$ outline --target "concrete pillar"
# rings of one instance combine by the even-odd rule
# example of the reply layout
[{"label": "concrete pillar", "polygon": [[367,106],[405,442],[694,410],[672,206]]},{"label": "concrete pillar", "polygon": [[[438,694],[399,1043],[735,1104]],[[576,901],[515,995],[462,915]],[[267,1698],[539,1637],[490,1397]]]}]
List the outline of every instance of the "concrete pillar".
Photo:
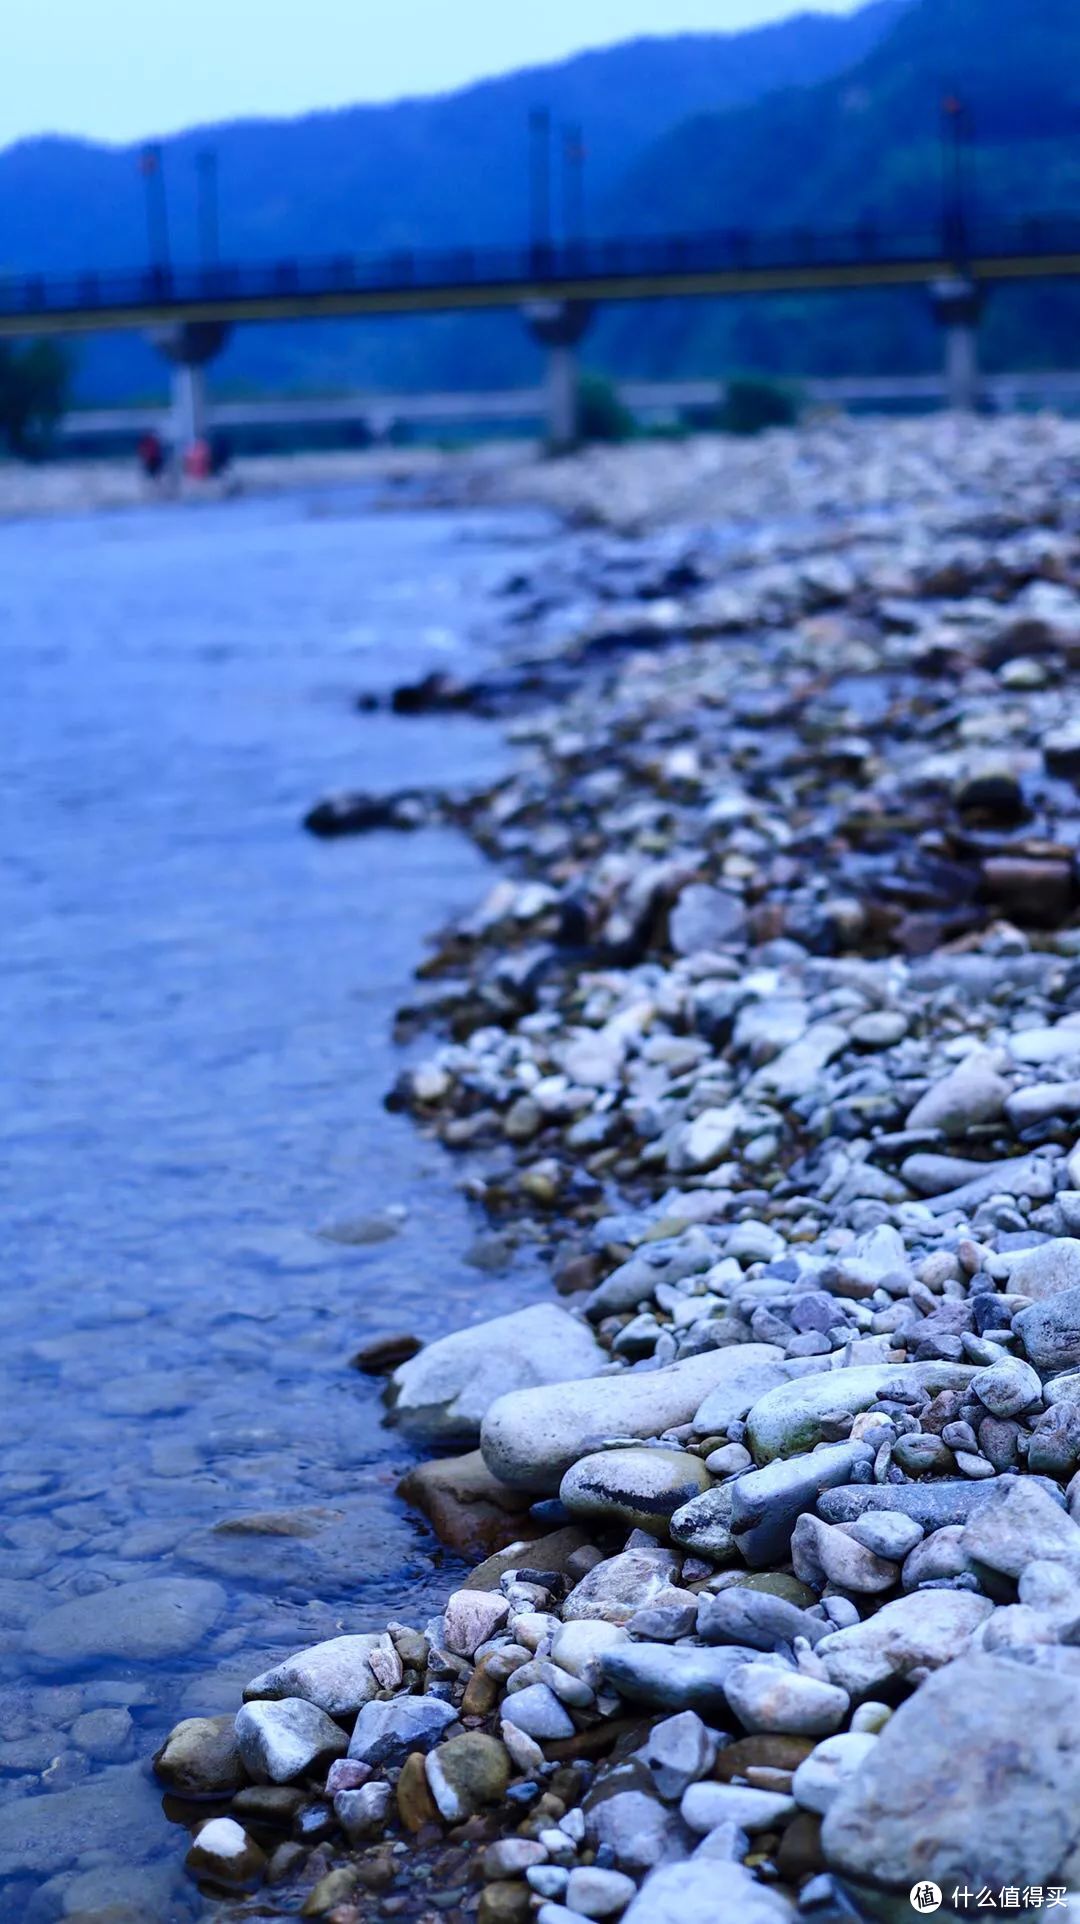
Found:
[{"label": "concrete pillar", "polygon": [[172,393],[171,430],[172,444],[181,454],[195,442],[205,438],[207,424],[206,383],[203,366],[181,362],[173,366],[171,380]]},{"label": "concrete pillar", "polygon": [[945,365],[947,400],[950,408],[958,412],[975,412],[979,402],[977,330],[983,302],[983,290],[969,279],[937,282],[930,290],[936,319],[945,334]]},{"label": "concrete pillar", "polygon": [[578,367],[575,349],[587,330],[592,317],[592,308],[590,303],[553,299],[533,302],[523,309],[523,318],[534,339],[547,350],[546,399],[546,444],[550,453],[564,452],[575,446],[578,436]]},{"label": "concrete pillar", "polygon": [[174,454],[182,461],[185,452],[196,441],[204,438],[207,430],[206,367],[225,345],[231,331],[225,323],[182,322],[155,330],[151,336],[152,342],[172,365],[172,394],[171,427]]},{"label": "concrete pillar", "polygon": [[564,451],[572,448],[578,439],[578,362],[574,347],[567,344],[553,344],[547,349],[546,398],[547,411],[546,428],[547,444],[552,451]]}]

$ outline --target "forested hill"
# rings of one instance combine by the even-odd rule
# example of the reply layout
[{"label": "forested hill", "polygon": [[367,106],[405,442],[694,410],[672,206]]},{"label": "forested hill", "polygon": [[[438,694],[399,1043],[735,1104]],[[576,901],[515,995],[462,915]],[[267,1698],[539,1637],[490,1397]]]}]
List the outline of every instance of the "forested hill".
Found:
[{"label": "forested hill", "polygon": [[[753,224],[750,210],[762,210],[763,224],[835,228],[871,221],[883,229],[937,229],[942,207],[941,100],[947,91],[963,98],[970,128],[966,168],[972,217],[986,230],[1029,213],[1080,214],[1080,14],[1074,0],[917,0],[858,64],[816,86],[787,89],[740,108],[691,118],[658,141],[616,193],[611,218],[647,230]],[[793,372],[886,371],[928,365],[939,351],[922,296],[915,294],[764,304],[685,306],[667,316],[663,354],[680,367],[753,362]],[[1036,287],[994,294],[986,314],[985,349],[998,365],[1065,365],[1080,357],[1080,298],[1068,288]],[[606,348],[619,359],[641,353],[644,370],[653,371],[648,348],[626,318],[614,318]]]},{"label": "forested hill", "polygon": [[[219,155],[222,249],[247,258],[446,244],[524,236],[528,226],[528,111],[546,105],[556,124],[578,123],[587,141],[587,189],[594,219],[605,219],[617,186],[657,139],[688,116],[745,105],[774,88],[815,83],[859,61],[903,12],[904,0],[882,0],[849,17],[805,14],[741,34],[698,34],[640,39],[480,83],[448,95],[317,113],[290,120],[249,120],[190,130],[162,142],[172,238],[178,258],[195,254],[195,154],[210,145]],[[144,212],[137,148],[110,147],[56,136],[21,142],[0,154],[0,271],[130,265],[146,255]]]}]

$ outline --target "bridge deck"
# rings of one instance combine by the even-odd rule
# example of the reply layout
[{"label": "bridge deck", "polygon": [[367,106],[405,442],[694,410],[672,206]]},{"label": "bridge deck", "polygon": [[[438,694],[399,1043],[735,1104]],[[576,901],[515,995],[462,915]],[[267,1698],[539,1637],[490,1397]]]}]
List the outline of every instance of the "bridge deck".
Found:
[{"label": "bridge deck", "polygon": [[54,280],[42,276],[0,277],[0,335],[81,333],[191,322],[234,323],[509,308],[545,301],[598,302],[810,293],[922,285],[963,275],[984,283],[1080,277],[1080,219],[1031,220],[971,237],[961,263],[937,235],[889,236],[866,226],[845,234],[724,234],[582,243],[556,248],[457,250],[452,253],[400,253],[373,261],[349,256],[111,274],[89,273]]}]

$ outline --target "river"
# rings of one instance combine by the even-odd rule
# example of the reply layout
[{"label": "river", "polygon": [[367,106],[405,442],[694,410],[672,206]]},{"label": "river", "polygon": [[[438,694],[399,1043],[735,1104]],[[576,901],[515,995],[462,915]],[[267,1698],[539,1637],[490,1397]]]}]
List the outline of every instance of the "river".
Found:
[{"label": "river", "polygon": [[309,802],[334,787],[484,780],[508,754],[496,730],[473,720],[358,714],[353,697],[440,665],[463,671],[492,658],[497,585],[552,535],[540,517],[372,512],[361,495],[343,490],[0,525],[0,638],[4,667],[0,915],[4,1013],[0,1145],[4,1184],[0,1609],[0,1916],[30,1924],[126,1904],[138,1918],[180,1924],[202,1910],[180,1867],[183,1837],[167,1824],[146,1760],[179,1716],[232,1709],[253,1671],[339,1628],[381,1628],[389,1613],[420,1624],[450,1584],[453,1567],[392,1493],[408,1447],[382,1424],[378,1384],[347,1367],[356,1344],[383,1329],[443,1330],[527,1300],[543,1286],[525,1261],[493,1274],[446,1155],[382,1105],[402,1061],[390,1028],[428,934],[484,890],[485,864],[463,838],[439,830],[318,844],[297,825]]}]

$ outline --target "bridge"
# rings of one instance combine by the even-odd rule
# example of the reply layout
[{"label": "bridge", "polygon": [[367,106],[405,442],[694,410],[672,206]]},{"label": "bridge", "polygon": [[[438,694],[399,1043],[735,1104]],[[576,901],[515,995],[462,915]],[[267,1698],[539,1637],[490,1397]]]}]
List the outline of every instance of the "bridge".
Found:
[{"label": "bridge", "polygon": [[850,231],[745,231],[430,251],[400,251],[375,258],[339,254],[326,258],[155,267],[126,273],[89,272],[56,278],[33,274],[0,278],[0,336],[81,334],[137,328],[151,332],[175,364],[177,433],[192,439],[206,420],[200,372],[237,324],[509,309],[520,311],[534,336],[548,351],[547,407],[549,438],[557,445],[573,438],[576,383],[573,352],[597,306],[609,302],[791,295],[924,287],[946,332],[949,391],[954,405],[973,405],[976,379],[975,332],[982,298],[993,286],[1042,279],[1080,278],[1080,219],[1056,216],[978,229],[947,219],[939,230],[891,234],[866,223]]}]

